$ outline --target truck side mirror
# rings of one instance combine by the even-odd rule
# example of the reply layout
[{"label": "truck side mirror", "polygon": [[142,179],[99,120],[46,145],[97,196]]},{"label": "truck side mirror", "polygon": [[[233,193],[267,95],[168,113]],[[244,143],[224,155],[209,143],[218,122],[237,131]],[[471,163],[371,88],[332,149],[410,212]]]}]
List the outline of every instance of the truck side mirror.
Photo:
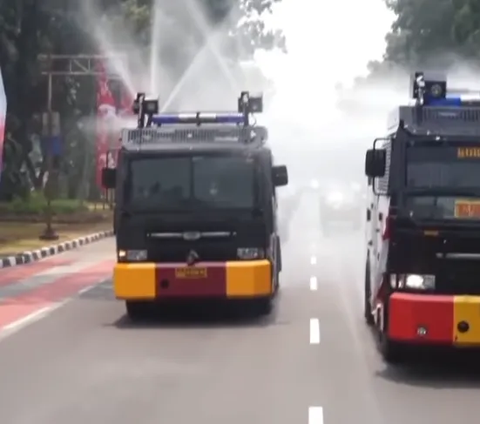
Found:
[{"label": "truck side mirror", "polygon": [[279,187],[288,185],[288,171],[286,166],[284,165],[280,165],[278,166],[274,166],[272,169],[272,174],[273,182],[275,187]]},{"label": "truck side mirror", "polygon": [[103,168],[102,171],[101,175],[102,185],[105,189],[115,189],[116,185],[116,169],[114,168]]},{"label": "truck side mirror", "polygon": [[366,176],[373,179],[385,176],[386,168],[386,149],[370,149],[366,151],[365,164],[365,172]]}]

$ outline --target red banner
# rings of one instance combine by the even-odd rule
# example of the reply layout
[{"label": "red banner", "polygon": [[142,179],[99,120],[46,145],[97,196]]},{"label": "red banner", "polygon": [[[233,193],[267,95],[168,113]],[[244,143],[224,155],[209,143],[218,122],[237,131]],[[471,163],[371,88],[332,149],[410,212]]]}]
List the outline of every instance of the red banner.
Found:
[{"label": "red banner", "polygon": [[120,146],[120,131],[122,127],[122,118],[128,116],[132,115],[131,109],[133,101],[133,98],[124,85],[120,81],[109,78],[109,74],[105,63],[99,62],[97,65],[97,69],[100,74],[97,78],[97,128],[96,151],[96,180],[99,187],[103,188],[101,181],[101,172],[103,167],[115,167],[117,159],[116,153]]}]

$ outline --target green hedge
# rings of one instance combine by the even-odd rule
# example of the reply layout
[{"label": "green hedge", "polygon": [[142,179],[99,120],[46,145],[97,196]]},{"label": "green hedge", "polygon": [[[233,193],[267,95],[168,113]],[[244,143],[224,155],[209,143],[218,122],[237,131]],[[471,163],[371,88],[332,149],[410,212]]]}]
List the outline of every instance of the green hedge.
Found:
[{"label": "green hedge", "polygon": [[[43,195],[35,193],[31,195],[29,200],[27,201],[17,198],[11,202],[4,203],[0,203],[0,214],[7,215],[17,214],[18,215],[40,215],[45,214],[47,206],[47,201]],[[60,199],[52,201],[52,212],[56,215],[62,215],[75,214],[81,212],[88,212],[89,210],[88,205],[82,203],[78,200],[63,199]]]}]

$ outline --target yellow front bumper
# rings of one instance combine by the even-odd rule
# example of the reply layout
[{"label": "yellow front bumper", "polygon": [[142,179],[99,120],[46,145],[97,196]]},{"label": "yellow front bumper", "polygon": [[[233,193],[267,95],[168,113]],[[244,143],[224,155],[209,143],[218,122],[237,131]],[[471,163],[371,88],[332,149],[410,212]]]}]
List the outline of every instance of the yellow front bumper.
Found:
[{"label": "yellow front bumper", "polygon": [[164,263],[160,264],[150,263],[117,263],[114,269],[113,283],[115,296],[119,299],[130,300],[152,300],[158,298],[174,298],[201,297],[224,298],[230,299],[263,297],[271,295],[273,291],[272,278],[272,268],[270,262],[266,260],[257,261],[243,261],[200,263],[188,268],[197,270],[195,278],[191,277],[180,276],[177,271],[181,268],[185,270],[186,264],[180,263]]}]

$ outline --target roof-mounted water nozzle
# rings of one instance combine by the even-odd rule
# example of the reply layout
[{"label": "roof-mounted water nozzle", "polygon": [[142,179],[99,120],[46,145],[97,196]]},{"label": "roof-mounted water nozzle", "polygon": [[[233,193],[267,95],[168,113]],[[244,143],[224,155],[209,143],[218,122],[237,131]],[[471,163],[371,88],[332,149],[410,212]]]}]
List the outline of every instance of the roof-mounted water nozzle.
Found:
[{"label": "roof-mounted water nozzle", "polygon": [[263,95],[251,96],[248,91],[242,91],[238,100],[238,112],[242,114],[244,118],[244,125],[249,127],[249,115],[256,113],[263,113]]},{"label": "roof-mounted water nozzle", "polygon": [[263,112],[263,95],[251,96],[246,90],[240,94],[238,101],[238,112],[200,112],[159,114],[159,102],[158,98],[146,98],[145,93],[138,93],[132,107],[133,113],[138,116],[138,128],[150,127],[154,125],[158,126],[169,125],[193,124],[199,126],[203,124],[230,124],[243,125],[246,127],[250,125],[249,118],[251,114]]},{"label": "roof-mounted water nozzle", "polygon": [[427,73],[419,71],[421,72],[415,72],[411,79],[411,94],[413,99],[415,99],[417,104],[427,106],[440,100],[446,99],[447,91],[447,81],[446,76],[438,73]]},{"label": "roof-mounted water nozzle", "polygon": [[[137,124],[138,128],[142,128],[151,126],[152,122],[153,116],[159,113],[159,98],[147,98],[145,93],[138,93],[133,103],[132,108],[132,112],[137,115],[138,119]],[[147,118],[147,122],[145,122],[145,118]]]}]

